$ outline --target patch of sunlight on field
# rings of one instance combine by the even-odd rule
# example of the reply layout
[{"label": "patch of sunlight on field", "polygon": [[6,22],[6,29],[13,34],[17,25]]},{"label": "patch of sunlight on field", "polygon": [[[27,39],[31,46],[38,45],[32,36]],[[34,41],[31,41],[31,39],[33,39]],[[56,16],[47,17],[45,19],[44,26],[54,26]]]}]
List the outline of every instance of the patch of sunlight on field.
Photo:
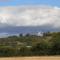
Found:
[{"label": "patch of sunlight on field", "polygon": [[0,58],[0,60],[60,60],[60,56],[42,56],[38,57],[8,57]]}]

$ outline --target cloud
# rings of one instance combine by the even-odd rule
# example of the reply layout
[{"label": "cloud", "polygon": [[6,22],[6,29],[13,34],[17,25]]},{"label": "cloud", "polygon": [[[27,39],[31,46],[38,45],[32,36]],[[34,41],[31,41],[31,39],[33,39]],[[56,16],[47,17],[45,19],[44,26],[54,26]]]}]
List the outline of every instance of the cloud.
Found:
[{"label": "cloud", "polygon": [[13,7],[0,7],[0,27],[7,26],[50,26],[54,28],[59,28],[60,26],[60,8],[58,7],[52,7],[48,6],[50,7],[46,6],[17,6]]}]

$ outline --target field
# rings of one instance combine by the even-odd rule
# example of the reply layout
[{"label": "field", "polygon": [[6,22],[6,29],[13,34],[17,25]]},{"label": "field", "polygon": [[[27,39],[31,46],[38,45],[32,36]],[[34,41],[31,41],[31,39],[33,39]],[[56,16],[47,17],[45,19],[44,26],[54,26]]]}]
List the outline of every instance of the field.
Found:
[{"label": "field", "polygon": [[0,60],[60,60],[60,56],[42,56],[38,57],[10,57],[0,58]]}]

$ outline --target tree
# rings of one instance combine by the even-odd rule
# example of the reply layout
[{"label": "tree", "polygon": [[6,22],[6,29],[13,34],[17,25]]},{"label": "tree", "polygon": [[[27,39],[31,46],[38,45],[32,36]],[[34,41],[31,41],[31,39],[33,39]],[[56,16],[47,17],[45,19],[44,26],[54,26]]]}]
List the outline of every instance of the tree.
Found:
[{"label": "tree", "polygon": [[21,37],[24,35],[22,33],[18,35]]}]

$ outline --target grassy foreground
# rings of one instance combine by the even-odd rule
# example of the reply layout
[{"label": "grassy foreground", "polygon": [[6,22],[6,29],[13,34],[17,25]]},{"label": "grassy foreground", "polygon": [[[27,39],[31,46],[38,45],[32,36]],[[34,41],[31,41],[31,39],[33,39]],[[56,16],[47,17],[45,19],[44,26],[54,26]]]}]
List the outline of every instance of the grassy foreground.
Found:
[{"label": "grassy foreground", "polygon": [[60,60],[60,56],[42,56],[38,57],[8,57],[0,58],[0,60]]}]

